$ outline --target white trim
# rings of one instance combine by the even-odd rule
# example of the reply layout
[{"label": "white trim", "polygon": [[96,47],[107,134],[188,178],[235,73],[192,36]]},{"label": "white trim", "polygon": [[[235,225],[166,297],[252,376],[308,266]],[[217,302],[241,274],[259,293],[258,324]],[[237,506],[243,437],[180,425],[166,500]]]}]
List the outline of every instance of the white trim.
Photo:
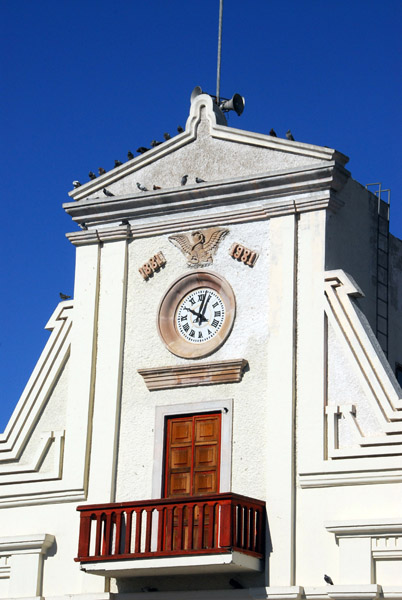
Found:
[{"label": "white trim", "polygon": [[152,485],[152,498],[157,499],[162,497],[163,463],[165,437],[165,421],[168,416],[209,412],[221,412],[221,447],[220,480],[220,493],[231,492],[232,443],[233,398],[224,400],[210,400],[201,402],[159,406],[155,407],[155,429],[153,470]]},{"label": "white trim", "polygon": [[126,577],[198,574],[225,573],[255,571],[262,571],[263,560],[237,551],[215,554],[191,555],[175,557],[146,558],[120,561],[81,563],[81,570],[89,574],[111,577]]},{"label": "white trim", "polygon": [[34,534],[30,535],[16,536],[4,537],[0,537],[0,556],[6,556],[18,554],[31,554],[36,553],[41,554],[45,554],[55,540],[55,536],[50,534]]},{"label": "white trim", "polygon": [[[0,473],[6,480],[0,479],[0,485],[5,485],[25,483],[33,481],[47,481],[61,478],[63,457],[64,432],[65,431],[45,432],[41,435],[41,444],[30,464],[0,464]],[[40,473],[40,468],[52,445],[54,445],[54,455],[52,461],[52,467],[50,472]]]},{"label": "white trim", "polygon": [[[331,461],[327,461],[327,465],[323,460],[322,468],[310,472],[300,473],[298,477],[299,484],[302,489],[309,488],[325,487],[349,485],[396,483],[402,482],[402,470],[400,467],[400,457],[392,457],[387,458],[390,468],[383,468],[385,458],[380,458],[374,457],[368,460],[373,461],[380,462],[381,466],[377,470],[373,464],[373,469],[368,468],[365,470],[356,467],[357,463],[352,459],[344,459],[341,466]],[[360,468],[362,460],[367,460],[367,456],[359,460]]]},{"label": "white trim", "polygon": [[[98,241],[111,241],[145,234],[158,235],[168,228],[165,232],[178,231],[198,226],[212,226],[218,221],[236,223],[316,210],[329,209],[335,212],[344,203],[337,196],[336,191],[342,188],[348,176],[333,163],[319,163],[319,165],[265,174],[215,182],[209,182],[207,187],[196,187],[188,186],[155,192],[146,192],[146,203],[143,194],[134,193],[108,198],[88,198],[79,202],[67,203],[62,206],[77,224],[85,223],[88,230],[66,235],[72,240],[72,236],[76,235],[84,239],[95,239],[97,229],[99,236]],[[122,219],[129,219],[130,226],[120,225]],[[241,209],[233,210],[236,205]],[[193,214],[188,216],[191,210]]]},{"label": "white trim", "polygon": [[46,326],[52,333],[38,361],[4,432],[0,436],[0,463],[4,461],[17,461],[28,438],[39,416],[41,410],[48,399],[48,395],[64,366],[69,356],[73,304],[71,300],[59,303]]},{"label": "white trim", "polygon": [[321,587],[304,587],[304,595],[307,600],[328,600],[332,599],[347,600],[376,600],[380,598],[381,590],[381,586],[377,584],[360,584],[358,585],[351,584],[347,585],[329,585]]},{"label": "white trim", "polygon": [[402,521],[399,517],[398,519],[384,519],[366,520],[344,521],[332,521],[325,523],[325,528],[330,532],[334,533],[337,538],[342,537],[375,537],[402,534]]}]

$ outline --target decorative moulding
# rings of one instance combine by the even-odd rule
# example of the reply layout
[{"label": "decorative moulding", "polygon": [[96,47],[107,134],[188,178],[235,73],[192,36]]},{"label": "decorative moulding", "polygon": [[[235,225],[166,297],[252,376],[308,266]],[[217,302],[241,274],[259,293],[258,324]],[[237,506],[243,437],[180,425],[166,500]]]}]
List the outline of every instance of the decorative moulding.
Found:
[{"label": "decorative moulding", "polygon": [[28,535],[8,537],[0,537],[0,556],[15,554],[33,554],[31,553],[45,554],[52,544],[54,543],[55,539],[54,535],[48,534],[36,534],[32,535]]},{"label": "decorative moulding", "polygon": [[143,377],[148,389],[151,391],[165,389],[171,389],[179,387],[190,387],[202,385],[212,385],[222,383],[233,383],[240,382],[247,365],[247,360],[243,359],[234,360],[211,362],[206,363],[165,367],[160,367],[145,369],[138,369],[138,373]]},{"label": "decorative moulding", "polygon": [[72,322],[73,301],[65,301],[59,303],[45,328],[52,332],[23,392],[4,432],[0,436],[0,465],[6,462],[9,470],[10,463],[18,460],[31,430],[39,418],[41,411],[47,400],[47,394],[57,379],[69,356],[70,346],[70,334]]},{"label": "decorative moulding", "polygon": [[[275,171],[267,174],[234,178],[212,182],[199,187],[185,186],[159,191],[152,191],[138,195],[133,193],[121,196],[96,198],[90,197],[78,202],[65,203],[63,207],[75,222],[89,228],[95,224],[119,223],[121,231],[127,230],[126,226],[120,224],[124,220],[137,221],[142,218],[156,217],[158,221],[164,221],[167,215],[187,212],[191,210],[200,210],[204,212],[219,207],[226,207],[235,204],[258,202],[260,206],[262,201],[268,202],[287,196],[294,212],[302,210],[314,210],[314,193],[321,191],[340,191],[346,182],[349,172],[332,161],[324,161],[313,165]],[[298,200],[297,195],[303,195]]]},{"label": "decorative moulding", "polygon": [[337,538],[344,537],[370,537],[389,536],[398,534],[402,535],[402,520],[398,518],[396,519],[357,520],[355,521],[335,521],[325,523],[325,527],[329,532],[334,533]]},{"label": "decorative moulding", "polygon": [[[93,224],[89,223],[87,230],[77,231],[65,234],[71,243],[77,246],[82,245],[110,242],[126,239],[135,239],[184,231],[192,229],[231,225],[239,223],[259,221],[287,215],[326,209],[336,212],[343,204],[335,194],[329,190],[323,190],[311,193],[277,199],[265,199],[241,209],[220,211],[214,210],[205,210],[203,215],[181,216],[176,215],[173,219],[164,214],[163,220],[157,219],[151,223],[147,219],[143,222],[135,216],[135,211],[130,211],[129,207],[116,213],[110,212],[107,216],[109,227],[102,226],[98,230],[94,215]],[[126,226],[115,226],[110,223],[120,219],[128,219],[134,222]],[[86,221],[84,217],[75,217],[73,220],[79,223]],[[211,204],[207,208],[211,209]]]}]

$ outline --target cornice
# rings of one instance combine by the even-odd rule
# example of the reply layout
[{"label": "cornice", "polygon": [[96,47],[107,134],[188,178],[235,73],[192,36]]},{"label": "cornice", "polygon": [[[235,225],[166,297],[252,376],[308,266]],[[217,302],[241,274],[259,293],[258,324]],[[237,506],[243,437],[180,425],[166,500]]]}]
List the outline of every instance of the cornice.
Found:
[{"label": "cornice", "polygon": [[202,363],[194,363],[185,365],[138,369],[138,373],[143,377],[147,387],[150,391],[183,387],[190,387],[204,385],[213,385],[223,383],[235,383],[241,381],[244,371],[248,363],[245,359]]},{"label": "cornice", "polygon": [[335,534],[337,538],[344,537],[369,537],[386,536],[402,534],[402,521],[399,517],[395,519],[358,520],[354,521],[334,521],[325,523],[325,528],[330,532]]},{"label": "cornice", "polygon": [[28,535],[8,537],[4,537],[0,538],[0,556],[11,554],[33,554],[31,553],[45,554],[46,552],[55,541],[54,535],[48,534],[37,534],[33,535]]},{"label": "cornice", "polygon": [[[348,176],[346,170],[331,162],[313,166],[288,170],[247,178],[238,178],[219,182],[202,184],[195,187],[177,188],[160,192],[152,192],[108,198],[89,199],[64,205],[66,212],[71,215],[75,222],[87,228],[82,231],[67,234],[68,239],[75,245],[95,243],[155,235],[159,233],[170,233],[196,227],[238,223],[266,219],[277,216],[328,208],[335,212],[343,203],[337,197],[336,191],[342,188]],[[128,221],[127,225],[116,226],[116,222]]]}]

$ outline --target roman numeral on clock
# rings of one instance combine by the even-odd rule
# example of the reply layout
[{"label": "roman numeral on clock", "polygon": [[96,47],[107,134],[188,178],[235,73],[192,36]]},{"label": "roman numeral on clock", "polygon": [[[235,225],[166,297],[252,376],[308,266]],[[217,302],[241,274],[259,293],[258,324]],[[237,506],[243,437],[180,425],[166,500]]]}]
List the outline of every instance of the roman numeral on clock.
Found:
[{"label": "roman numeral on clock", "polygon": [[183,329],[185,332],[189,331],[190,327],[188,323],[186,323],[183,325]]},{"label": "roman numeral on clock", "polygon": [[211,326],[215,327],[215,328],[219,325],[219,321],[215,319],[214,319],[211,324]]}]

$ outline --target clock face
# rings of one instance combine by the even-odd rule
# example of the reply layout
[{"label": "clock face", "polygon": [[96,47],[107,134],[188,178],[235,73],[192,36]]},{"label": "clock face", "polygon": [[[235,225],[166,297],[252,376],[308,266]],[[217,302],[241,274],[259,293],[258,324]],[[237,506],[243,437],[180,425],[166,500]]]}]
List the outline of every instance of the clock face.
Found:
[{"label": "clock face", "polygon": [[226,340],[232,328],[235,316],[235,299],[233,291],[227,281],[215,273],[207,271],[197,271],[183,275],[172,284],[163,297],[159,306],[157,321],[157,325],[160,336],[167,347],[173,354],[185,358],[195,358],[206,356],[219,348]]},{"label": "clock face", "polygon": [[186,341],[196,344],[202,344],[212,339],[217,335],[225,321],[225,306],[223,301],[219,294],[212,288],[198,288],[185,296],[178,306],[175,319],[177,328],[180,334]]}]

